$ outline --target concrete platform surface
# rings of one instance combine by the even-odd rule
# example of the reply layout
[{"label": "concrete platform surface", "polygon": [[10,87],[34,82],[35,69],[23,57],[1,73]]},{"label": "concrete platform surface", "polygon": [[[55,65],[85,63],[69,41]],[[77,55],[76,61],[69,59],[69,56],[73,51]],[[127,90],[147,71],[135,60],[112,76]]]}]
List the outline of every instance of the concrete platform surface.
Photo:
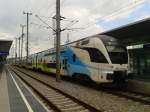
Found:
[{"label": "concrete platform surface", "polygon": [[0,86],[0,111],[3,112],[10,112],[9,96],[8,95],[7,81],[6,76],[6,72],[3,70],[0,74],[1,75]]},{"label": "concrete platform surface", "polygon": [[3,68],[2,72],[0,72],[1,77],[0,82],[0,112],[45,112],[49,111],[45,106],[39,99],[19,78],[7,67],[7,66]]},{"label": "concrete platform surface", "polygon": [[127,84],[127,88],[132,91],[137,92],[138,92],[150,95],[150,82],[146,81],[139,80],[137,79],[132,79],[134,80],[129,80]]}]

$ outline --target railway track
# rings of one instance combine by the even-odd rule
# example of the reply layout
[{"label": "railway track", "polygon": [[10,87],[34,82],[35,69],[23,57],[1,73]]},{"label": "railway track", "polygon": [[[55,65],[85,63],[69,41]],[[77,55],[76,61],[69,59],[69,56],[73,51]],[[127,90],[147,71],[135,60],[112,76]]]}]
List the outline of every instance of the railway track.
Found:
[{"label": "railway track", "polygon": [[[100,90],[105,92],[109,94],[115,95],[116,96],[121,97],[132,100],[132,101],[139,102],[143,104],[150,105],[150,95],[148,95],[140,93],[133,92],[125,90],[116,90],[110,89],[112,90],[106,89],[100,89]],[[20,70],[18,71],[25,73],[26,75],[30,75],[24,72],[19,69],[16,70]],[[97,89],[96,87],[95,89]]]},{"label": "railway track", "polygon": [[107,93],[115,95],[121,97],[125,97],[123,98],[129,99],[134,101],[139,102],[143,104],[150,105],[150,96],[148,95],[139,93],[127,91],[106,91]]},{"label": "railway track", "polygon": [[30,87],[45,101],[54,111],[55,112],[102,112],[105,110],[99,110],[85,103],[66,93],[65,92],[51,86],[44,82],[39,79],[37,79],[28,74],[18,70],[14,69],[13,69],[10,67],[9,67],[11,71],[12,71],[22,80]]}]

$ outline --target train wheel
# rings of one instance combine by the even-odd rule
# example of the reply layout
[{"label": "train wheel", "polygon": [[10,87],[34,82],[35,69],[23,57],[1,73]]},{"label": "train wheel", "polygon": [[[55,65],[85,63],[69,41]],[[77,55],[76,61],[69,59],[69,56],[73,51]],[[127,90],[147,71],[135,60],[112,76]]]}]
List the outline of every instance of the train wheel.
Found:
[{"label": "train wheel", "polygon": [[82,76],[85,77],[83,79],[85,83],[90,83],[92,81],[90,77],[85,75],[86,76]]}]

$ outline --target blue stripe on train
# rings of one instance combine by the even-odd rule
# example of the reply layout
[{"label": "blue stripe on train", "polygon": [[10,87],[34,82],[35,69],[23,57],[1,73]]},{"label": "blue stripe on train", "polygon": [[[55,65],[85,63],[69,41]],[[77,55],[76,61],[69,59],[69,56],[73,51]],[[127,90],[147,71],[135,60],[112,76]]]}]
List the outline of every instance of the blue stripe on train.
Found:
[{"label": "blue stripe on train", "polygon": [[87,65],[83,62],[81,61],[83,60],[79,59],[79,58],[76,54],[76,60],[77,61],[73,62],[73,54],[75,54],[71,48],[67,48],[64,53],[61,54],[61,61],[65,56],[68,60],[68,70],[67,71],[68,75],[72,76],[75,72],[76,73],[85,74],[89,76],[90,74],[90,72]]}]

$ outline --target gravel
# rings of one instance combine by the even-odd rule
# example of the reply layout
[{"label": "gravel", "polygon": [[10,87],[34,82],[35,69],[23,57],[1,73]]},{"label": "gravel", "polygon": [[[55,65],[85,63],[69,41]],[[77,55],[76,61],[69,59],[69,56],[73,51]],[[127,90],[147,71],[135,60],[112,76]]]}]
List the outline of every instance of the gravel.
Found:
[{"label": "gravel", "polygon": [[55,78],[51,77],[47,76],[49,75],[44,75],[41,73],[37,73],[32,71],[28,71],[23,69],[20,69],[28,73],[32,74],[32,76],[37,77],[41,79],[47,83],[51,84],[50,85],[60,89],[77,98],[97,108],[97,109],[104,110],[104,112],[150,112],[150,105],[145,105],[141,103],[137,102],[135,102],[131,100],[124,98],[119,97],[114,95],[103,92],[104,91],[97,90],[87,87],[66,81],[62,80],[60,83],[56,82]]}]

